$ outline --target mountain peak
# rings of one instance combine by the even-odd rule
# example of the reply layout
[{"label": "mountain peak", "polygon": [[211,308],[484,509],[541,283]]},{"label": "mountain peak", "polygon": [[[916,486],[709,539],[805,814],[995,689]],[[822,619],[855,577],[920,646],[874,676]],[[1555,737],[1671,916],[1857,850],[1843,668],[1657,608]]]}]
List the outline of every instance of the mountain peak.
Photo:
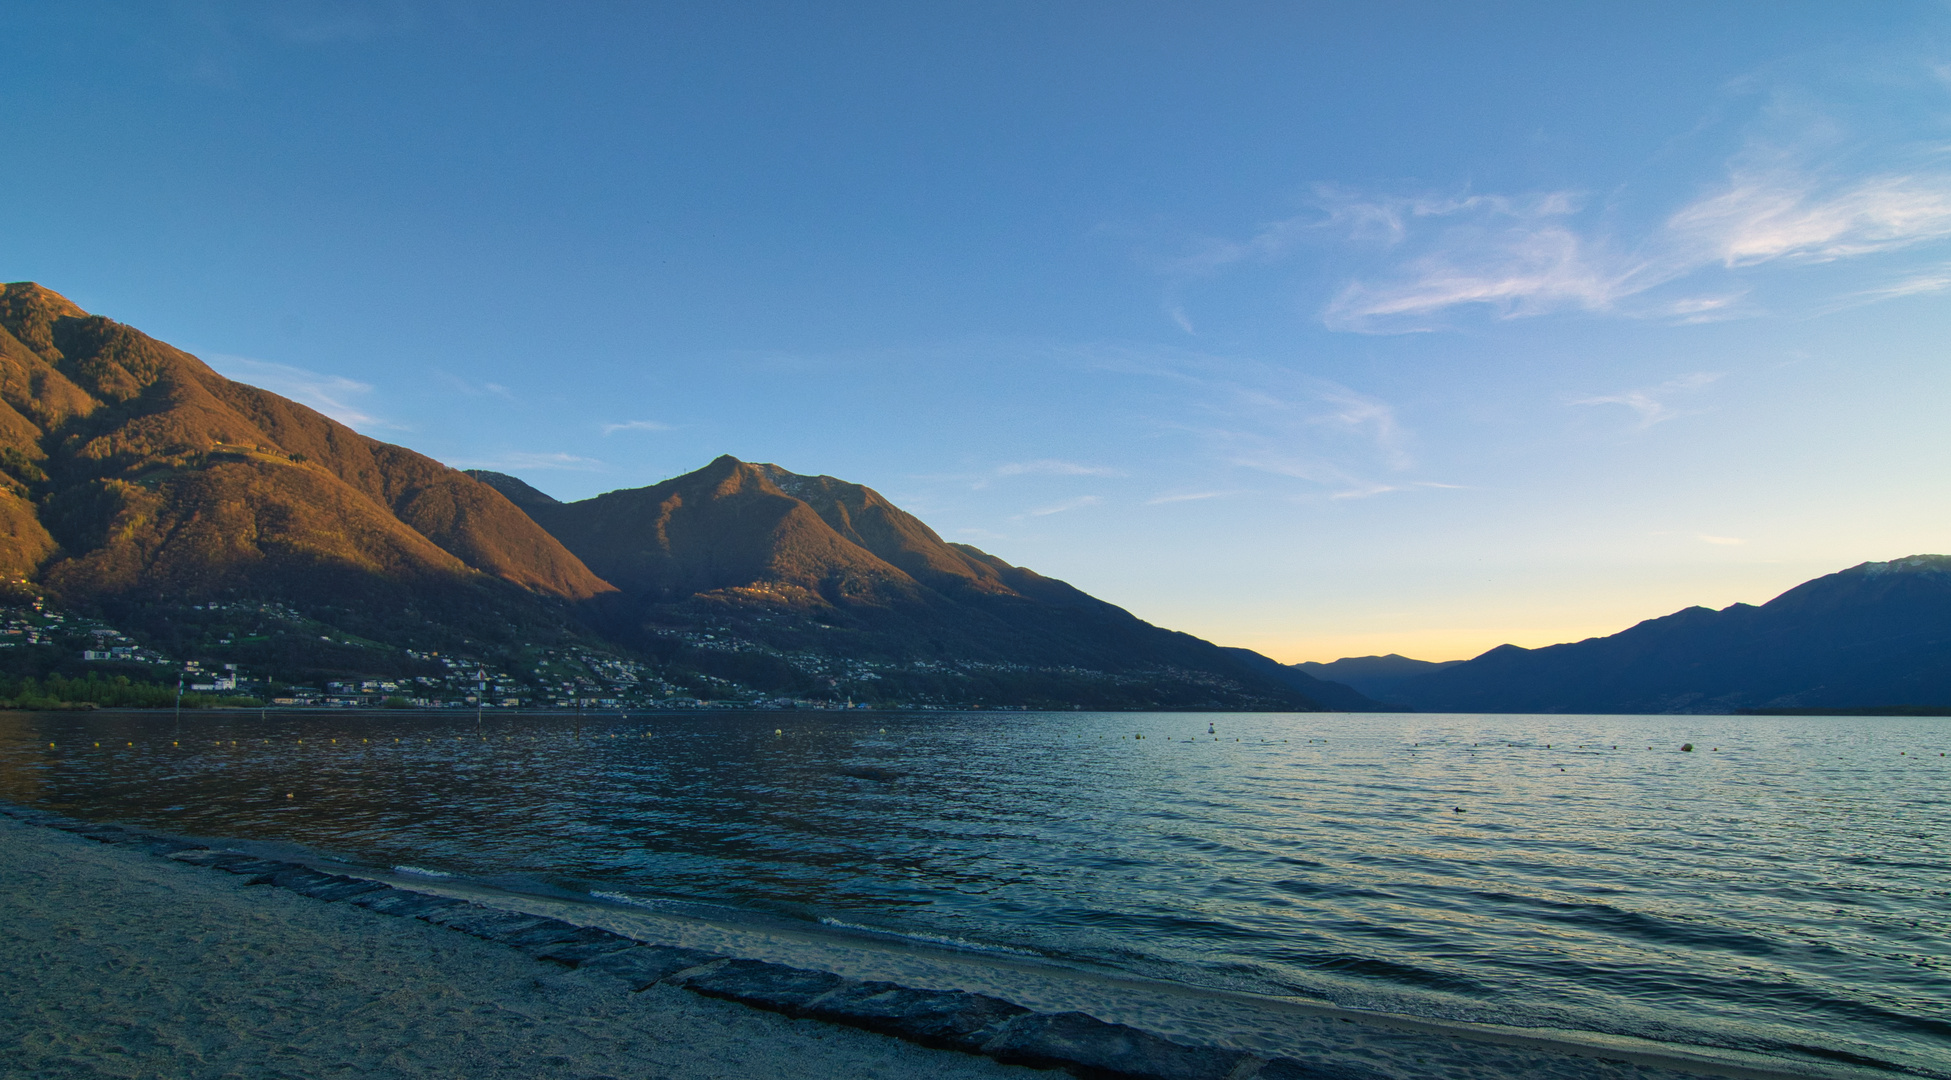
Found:
[{"label": "mountain peak", "polygon": [[88,319],[90,315],[67,298],[34,282],[14,282],[0,285],[0,326],[21,344],[26,346],[45,360],[54,361],[61,355],[54,342],[54,326],[64,319]]},{"label": "mountain peak", "polygon": [[0,296],[8,307],[38,307],[57,317],[88,318],[88,313],[63,295],[32,281],[22,281],[0,284]]},{"label": "mountain peak", "polygon": [[[1035,685],[1081,679],[1074,692],[1103,702],[1125,700],[1198,706],[1247,700],[1261,707],[1307,707],[1323,694],[1345,708],[1371,707],[1361,695],[1286,671],[1269,659],[1151,626],[1111,604],[965,545],[948,544],[928,526],[868,487],[825,475],[805,476],[772,464],[721,455],[700,469],[647,487],[617,490],[570,503],[523,503],[525,509],[587,566],[623,591],[606,608],[617,630],[666,643],[668,626],[702,618],[795,656],[831,650],[925,662],[931,679],[971,680],[964,685]],[[712,659],[729,670],[756,670],[772,661],[741,654],[742,659]],[[509,490],[492,475],[477,478]]]},{"label": "mountain peak", "polygon": [[0,285],[0,448],[33,468],[14,467],[0,486],[0,571],[31,575],[75,601],[166,596],[176,601],[229,591],[262,596],[331,592],[327,579],[393,599],[414,588],[473,590],[481,574],[535,593],[576,600],[611,590],[542,529],[489,487],[410,450],[372,440],[288,399],[223,377],[193,356],[105,317],[91,315],[61,295],[30,281]]}]

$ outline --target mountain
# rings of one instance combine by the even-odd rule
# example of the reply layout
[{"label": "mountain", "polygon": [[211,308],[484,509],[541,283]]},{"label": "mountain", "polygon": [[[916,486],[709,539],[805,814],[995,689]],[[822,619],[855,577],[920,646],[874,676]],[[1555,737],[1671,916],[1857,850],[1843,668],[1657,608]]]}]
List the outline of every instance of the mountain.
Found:
[{"label": "mountain", "polygon": [[[1005,562],[972,546],[945,542],[925,524],[866,486],[723,456],[701,469],[649,487],[615,491],[577,502],[561,503],[510,477],[483,471],[471,474],[499,489],[620,592],[593,607],[607,633],[651,651],[680,628],[708,624],[780,654],[816,653],[907,665],[937,672],[923,682],[960,684],[966,700],[1054,702],[1055,684],[1067,683],[1066,699],[1095,706],[1334,708],[1373,708],[1360,694],[1292,672],[1264,657],[1156,627],[1065,583]],[[803,670],[795,680],[783,664],[770,674],[775,684],[817,687],[818,675]],[[760,661],[746,660],[745,678]]]},{"label": "mountain", "polygon": [[194,357],[119,323],[87,313],[62,296],[32,283],[0,285],[0,575],[35,582],[66,604],[107,611],[160,639],[170,639],[211,601],[291,603],[327,615],[350,633],[426,643],[574,632],[570,607],[613,589],[494,488],[411,450],[370,439],[300,404],[221,376]]},{"label": "mountain", "polygon": [[1381,656],[1348,657],[1329,663],[1305,662],[1289,666],[1314,678],[1334,681],[1348,686],[1377,701],[1390,702],[1402,700],[1398,692],[1408,682],[1456,664],[1462,661],[1433,662],[1414,659],[1394,653]]},{"label": "mountain", "polygon": [[1697,607],[1643,622],[1612,636],[1530,650],[1505,644],[1474,659],[1401,682],[1389,696],[1426,711],[1650,713],[1724,713],[1742,709],[1951,705],[1951,556],[1920,555],[1888,562],[1871,562],[1809,581],[1760,606],[1738,604],[1719,610]]},{"label": "mountain", "polygon": [[509,476],[464,473],[402,447],[371,439],[300,404],[224,377],[194,357],[29,282],[0,285],[0,606],[8,638],[0,638],[0,677],[117,673],[174,681],[174,661],[228,662],[277,681],[367,684],[389,693],[483,700],[641,702],[768,695],[954,705],[1307,709],[1368,706],[1355,692],[1288,673],[1268,659],[1153,626],[1069,586],[940,536],[862,485],[726,458],[661,484],[564,504]]}]

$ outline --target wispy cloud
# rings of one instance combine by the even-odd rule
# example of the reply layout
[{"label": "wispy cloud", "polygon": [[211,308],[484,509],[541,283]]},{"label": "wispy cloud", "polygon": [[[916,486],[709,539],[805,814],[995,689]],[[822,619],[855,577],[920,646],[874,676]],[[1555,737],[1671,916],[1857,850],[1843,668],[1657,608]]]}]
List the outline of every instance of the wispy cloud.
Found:
[{"label": "wispy cloud", "polygon": [[[1218,470],[1201,478],[1174,477],[1185,490],[1167,490],[1146,503],[1252,493],[1275,498],[1363,497],[1392,491],[1455,486],[1419,478],[1418,439],[1397,405],[1379,396],[1278,363],[1165,348],[1097,347],[1071,349],[1069,360],[1108,374],[1150,381],[1156,386],[1150,418],[1154,434],[1193,440],[1206,467]],[[1298,492],[1290,485],[1258,483],[1237,474],[1241,469],[1304,482],[1314,489]]]},{"label": "wispy cloud", "polygon": [[1206,410],[1218,422],[1194,429],[1228,465],[1308,481],[1345,494],[1375,494],[1395,487],[1372,478],[1377,473],[1403,472],[1414,466],[1410,437],[1388,403],[1334,382],[1268,371],[1240,373],[1260,375],[1252,383],[1219,379],[1207,384]]},{"label": "wispy cloud", "polygon": [[[1396,332],[1431,329],[1452,311],[1476,305],[1505,320],[1568,310],[1695,322],[1735,314],[1747,288],[1684,289],[1687,283],[1709,267],[1732,273],[1772,264],[1825,263],[1874,256],[1951,239],[1951,171],[1926,169],[1851,177],[1835,175],[1807,153],[1752,147],[1729,163],[1724,181],[1662,220],[1647,234],[1626,242],[1581,218],[1579,197],[1563,191],[1518,199],[1457,199],[1380,275],[1351,282],[1329,303],[1324,318],[1333,329]],[[1917,279],[1918,291],[1927,291],[1936,278]],[[1396,215],[1387,206],[1377,206],[1376,215]]]},{"label": "wispy cloud", "polygon": [[1392,246],[1403,254],[1379,275],[1350,282],[1330,301],[1323,318],[1331,328],[1358,331],[1399,331],[1431,328],[1430,317],[1460,306],[1479,305],[1506,319],[1568,309],[1605,310],[1622,298],[1650,287],[1658,275],[1645,259],[1616,256],[1578,230],[1575,217],[1584,200],[1575,192],[1553,192],[1523,197],[1478,196],[1446,200],[1398,199],[1373,202],[1360,214],[1341,214],[1359,222],[1387,221]]},{"label": "wispy cloud", "polygon": [[1729,546],[1736,546],[1743,545],[1747,542],[1745,539],[1701,534],[1697,538],[1701,541],[1712,545]]},{"label": "wispy cloud", "polygon": [[[1241,239],[1196,238],[1179,257],[1152,261],[1167,283],[1168,310],[1183,327],[1192,325],[1181,295],[1189,283],[1242,266],[1279,263],[1306,245],[1357,261],[1324,303],[1322,319],[1330,329],[1368,334],[1438,330],[1473,312],[1504,321],[1567,312],[1687,323],[1750,316],[1767,310],[1751,300],[1761,268],[1866,260],[1951,241],[1951,176],[1946,146],[1889,123],[1893,93],[1922,94],[1903,104],[1937,117],[1944,111],[1942,78],[1898,92],[1886,64],[1875,76],[1880,112],[1849,99],[1823,102],[1785,83],[1763,92],[1757,80],[1739,87],[1744,122],[1724,133],[1734,144],[1715,155],[1692,195],[1648,206],[1640,193],[1620,186],[1601,198],[1575,188],[1516,193],[1461,191],[1384,192],[1319,185],[1304,212],[1257,226]],[[1858,304],[1951,288],[1943,272],[1911,275],[1895,287],[1853,293]]]},{"label": "wispy cloud", "polygon": [[1237,490],[1218,490],[1179,494],[1167,494],[1156,496],[1145,501],[1144,506],[1160,505],[1227,497],[1242,493]]},{"label": "wispy cloud", "polygon": [[606,436],[625,431],[646,431],[659,432],[675,430],[673,426],[662,422],[647,420],[637,420],[624,422],[608,423],[601,426],[602,433]]},{"label": "wispy cloud", "polygon": [[1683,208],[1665,223],[1667,233],[1686,255],[1709,257],[1727,267],[1751,266],[1776,260],[1829,261],[1884,252],[1951,237],[1951,174],[1885,175],[1836,184],[1788,159],[1760,167],[1736,167],[1723,190]]},{"label": "wispy cloud", "polygon": [[1408,469],[1413,463],[1406,446],[1407,436],[1397,419],[1394,408],[1385,402],[1338,385],[1324,383],[1318,392],[1319,399],[1328,407],[1326,411],[1310,419],[1313,424],[1334,426],[1349,432],[1366,435],[1389,467],[1396,469]]},{"label": "wispy cloud", "polygon": [[366,410],[360,400],[374,393],[373,385],[348,378],[267,361],[225,354],[211,354],[204,357],[209,364],[226,376],[298,401],[335,420],[357,429],[400,429],[398,425],[387,422]]},{"label": "wispy cloud", "polygon": [[607,466],[601,460],[560,452],[526,452],[514,451],[482,459],[465,459],[451,462],[455,467],[480,468],[498,470],[544,470],[599,471]]},{"label": "wispy cloud", "polygon": [[1123,477],[1129,474],[1120,469],[1059,459],[1036,459],[1007,463],[977,472],[945,474],[917,475],[914,479],[942,482],[966,483],[974,490],[984,490],[999,481],[1022,477],[1044,476],[1049,477]]},{"label": "wispy cloud", "polygon": [[1002,477],[1033,475],[1082,476],[1125,476],[1121,470],[1054,459],[1041,459],[1027,462],[1008,463],[995,468],[995,476]]},{"label": "wispy cloud", "polygon": [[1376,483],[1366,483],[1336,491],[1330,493],[1329,498],[1336,500],[1363,499],[1402,490],[1400,485]]},{"label": "wispy cloud", "polygon": [[1573,400],[1573,405],[1598,405],[1615,404],[1627,407],[1638,415],[1638,427],[1644,429],[1681,414],[1673,403],[1674,398],[1700,389],[1722,378],[1720,373],[1697,372],[1671,379],[1656,386]]},{"label": "wispy cloud", "polygon": [[[1154,268],[1169,279],[1186,280],[1209,276],[1237,264],[1274,261],[1284,256],[1323,224],[1318,215],[1311,213],[1264,223],[1244,240],[1207,236],[1196,237],[1178,254],[1148,260]],[[1181,311],[1175,314],[1183,323],[1184,315]]]},{"label": "wispy cloud", "polygon": [[436,372],[434,378],[449,389],[471,397],[494,396],[511,401],[515,400],[513,392],[506,386],[493,382],[475,383],[447,372]]},{"label": "wispy cloud", "polygon": [[1951,265],[1944,265],[1923,272],[1910,274],[1890,284],[1845,295],[1826,309],[1832,311],[1887,300],[1951,290]]},{"label": "wispy cloud", "polygon": [[1012,518],[1016,520],[1049,516],[1103,503],[1102,496],[1086,495],[1056,504],[1028,511]]}]

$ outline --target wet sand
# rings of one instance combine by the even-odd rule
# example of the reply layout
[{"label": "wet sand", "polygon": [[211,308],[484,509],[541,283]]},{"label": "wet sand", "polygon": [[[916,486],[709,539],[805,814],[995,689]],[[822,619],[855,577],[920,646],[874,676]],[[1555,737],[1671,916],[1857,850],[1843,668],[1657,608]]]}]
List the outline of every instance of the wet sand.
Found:
[{"label": "wet sand", "polygon": [[237,877],[0,819],[0,1075],[27,1077],[783,1077],[992,1078],[1051,1075],[815,1021],[798,1021],[661,985],[636,995],[509,948],[428,924],[244,883]]},{"label": "wet sand", "polygon": [[[267,1076],[858,1077],[1055,1075],[816,1020],[796,1020],[661,983],[636,993],[592,969],[575,970],[445,927],[247,882],[247,878],[0,817],[0,1044],[9,1048],[0,1074],[32,1076]],[[409,888],[614,931],[640,940],[909,986],[992,995],[1042,1013],[1085,1014],[1192,1045],[1250,1052],[1230,1079],[1277,1075],[1297,1061],[1317,1076],[1478,1080],[1680,1080],[1684,1077],[1855,1077],[1887,1074],[1588,1035],[1455,1024],[1351,1012],[1318,1002],[1213,992],[1019,958],[790,928],[738,925],[626,907],[500,893],[467,884],[358,871]]]}]

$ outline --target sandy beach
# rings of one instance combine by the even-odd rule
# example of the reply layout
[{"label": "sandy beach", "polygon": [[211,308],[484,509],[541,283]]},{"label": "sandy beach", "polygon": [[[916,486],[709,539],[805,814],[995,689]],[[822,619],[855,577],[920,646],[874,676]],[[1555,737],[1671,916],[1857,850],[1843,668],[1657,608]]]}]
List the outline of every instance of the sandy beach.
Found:
[{"label": "sandy beach", "polygon": [[[798,1019],[708,996],[709,978],[633,987],[593,965],[576,970],[455,929],[253,882],[253,878],[0,816],[0,1031],[8,1076],[264,1076],[857,1077],[1057,1075],[814,1019]],[[399,881],[410,888],[612,931],[644,941],[912,987],[986,994],[1033,1011],[1017,1026],[1083,1014],[1197,1047],[1226,1047],[1224,1077],[1247,1077],[1672,1080],[1694,1075],[1751,1078],[1877,1075],[1622,1040],[1347,1013],[1324,1004],[1221,994],[1030,962],[788,930],[729,926],[626,908],[494,893],[459,882]],[[1206,1066],[1188,1057],[1187,1077]]]},{"label": "sandy beach", "polygon": [[432,925],[250,885],[239,878],[0,819],[0,1044],[7,1046],[0,1075],[19,1077],[488,1077],[989,1077],[1048,1075],[835,1025],[795,1020],[662,985],[636,994],[493,943]]}]

